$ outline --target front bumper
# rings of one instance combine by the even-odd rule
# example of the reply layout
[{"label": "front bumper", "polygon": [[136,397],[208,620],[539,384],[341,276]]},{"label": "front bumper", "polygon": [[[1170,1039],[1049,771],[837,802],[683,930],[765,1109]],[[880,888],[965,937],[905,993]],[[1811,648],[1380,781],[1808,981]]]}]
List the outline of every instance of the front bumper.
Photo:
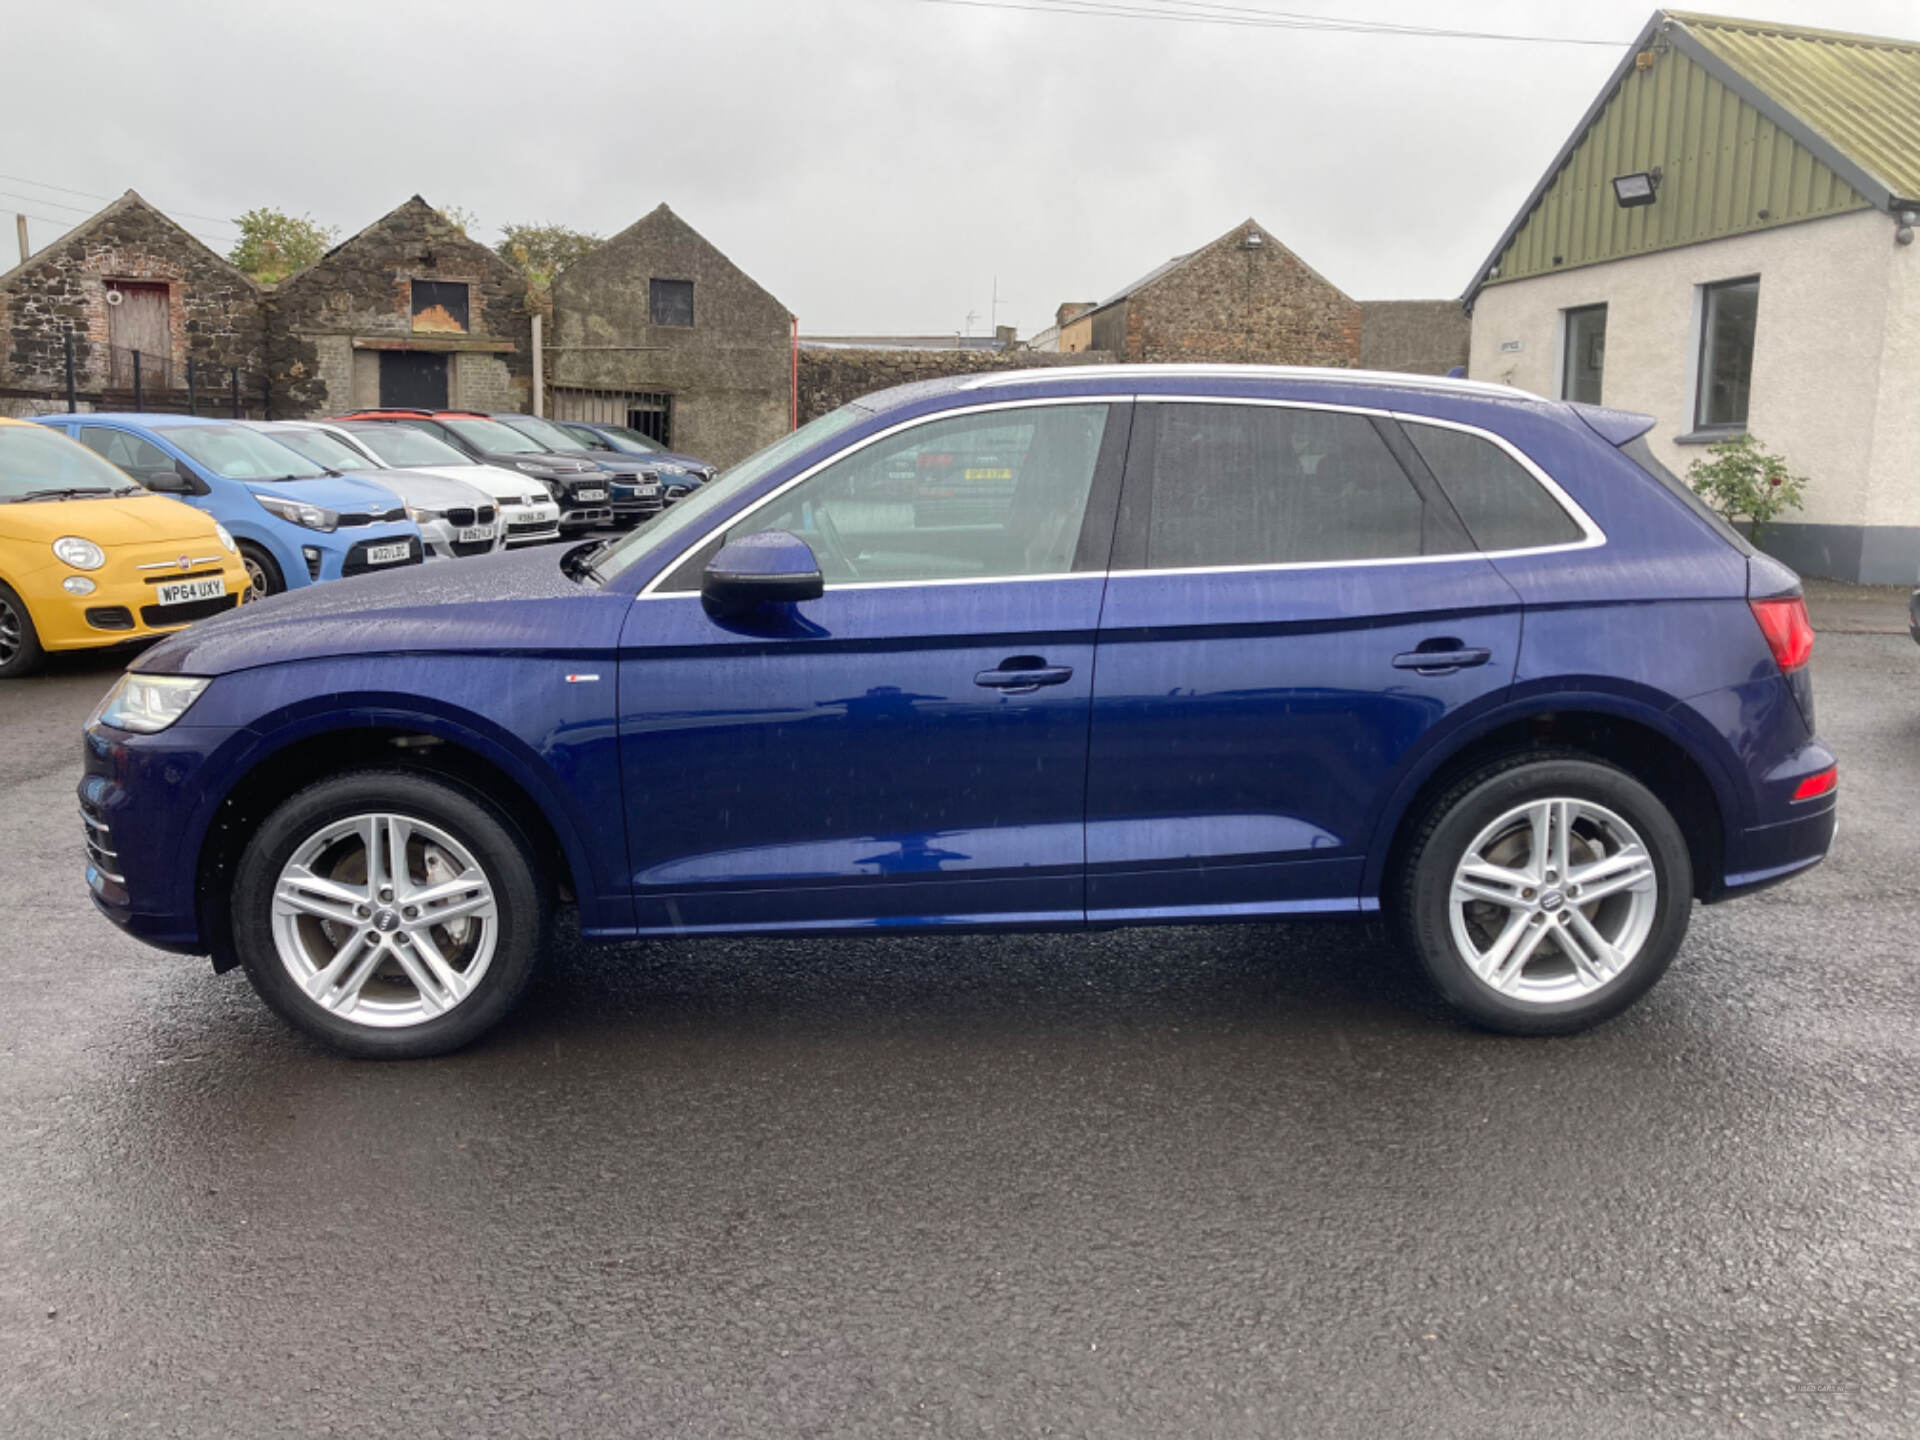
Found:
[{"label": "front bumper", "polygon": [[[60,651],[107,647],[174,632],[193,622],[241,603],[249,587],[248,575],[238,556],[202,542],[187,542],[184,553],[189,565],[180,568],[181,545],[114,547],[102,569],[86,573],[61,565],[47,566],[16,581],[43,649]],[[224,585],[224,594],[213,598],[161,603],[164,586],[184,581],[205,581],[218,578]],[[79,575],[93,582],[94,593],[77,597],[62,589],[64,580]]]},{"label": "front bumper", "polygon": [[551,501],[528,505],[502,505],[499,510],[500,522],[503,528],[504,544],[509,547],[546,542],[559,538],[561,506]]}]

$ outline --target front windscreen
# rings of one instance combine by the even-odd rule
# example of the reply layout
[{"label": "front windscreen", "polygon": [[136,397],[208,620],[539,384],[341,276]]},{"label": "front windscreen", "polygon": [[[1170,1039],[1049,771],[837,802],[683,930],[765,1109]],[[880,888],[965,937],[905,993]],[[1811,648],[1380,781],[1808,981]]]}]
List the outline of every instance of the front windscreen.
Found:
[{"label": "front windscreen", "polygon": [[346,444],[322,431],[297,427],[277,428],[265,432],[269,437],[293,449],[311,461],[337,471],[349,471],[367,468],[368,462]]},{"label": "front windscreen", "polygon": [[536,441],[547,450],[558,452],[586,451],[590,448],[585,443],[560,427],[540,418],[520,416],[504,423]]},{"label": "front windscreen", "polygon": [[0,425],[0,504],[20,500],[38,492],[50,491],[105,495],[135,487],[128,475],[89,449],[56,432],[36,425]]},{"label": "front windscreen", "polygon": [[330,470],[261,432],[235,425],[202,426],[186,425],[167,427],[165,438],[205,469],[224,478],[243,480],[295,480],[324,477]]},{"label": "front windscreen", "polygon": [[357,441],[387,465],[397,467],[469,466],[480,463],[435,436],[406,425],[371,422],[348,426]]},{"label": "front windscreen", "polygon": [[482,451],[494,453],[527,454],[541,453],[547,448],[528,436],[496,420],[477,418],[446,419],[443,423],[457,435]]}]

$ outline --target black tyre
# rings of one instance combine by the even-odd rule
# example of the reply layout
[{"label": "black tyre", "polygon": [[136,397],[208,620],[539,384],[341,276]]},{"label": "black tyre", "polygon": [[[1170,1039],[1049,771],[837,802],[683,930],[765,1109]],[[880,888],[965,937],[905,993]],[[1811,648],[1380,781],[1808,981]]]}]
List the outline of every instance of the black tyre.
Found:
[{"label": "black tyre", "polygon": [[367,770],[323,781],[293,795],[268,816],[242,854],[231,895],[238,955],[256,991],[282,1018],[340,1052],[364,1058],[417,1058],[455,1051],[493,1026],[511,1010],[534,971],[546,934],[549,901],[530,847],[515,825],[483,797],[436,777],[409,770]]},{"label": "black tyre", "polygon": [[1571,1034],[1624,1011],[1660,978],[1685,936],[1692,903],[1692,869],[1684,838],[1668,809],[1643,784],[1612,766],[1571,754],[1514,756],[1465,777],[1423,811],[1404,850],[1393,895],[1397,927],[1442,997],[1467,1020],[1506,1034]]},{"label": "black tyre", "polygon": [[239,549],[243,563],[247,571],[254,598],[281,593],[287,588],[282,570],[272,555],[262,547],[249,541],[240,541]]},{"label": "black tyre", "polygon": [[4,583],[0,583],[0,679],[13,679],[32,674],[42,666],[45,655],[28,608],[15,591]]}]

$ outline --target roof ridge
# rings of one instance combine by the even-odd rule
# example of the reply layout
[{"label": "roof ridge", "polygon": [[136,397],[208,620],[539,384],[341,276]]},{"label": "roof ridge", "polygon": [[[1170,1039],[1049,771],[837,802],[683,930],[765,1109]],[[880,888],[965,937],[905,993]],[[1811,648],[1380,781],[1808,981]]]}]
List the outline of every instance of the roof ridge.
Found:
[{"label": "roof ridge", "polygon": [[1816,41],[1853,44],[1871,48],[1920,52],[1920,41],[1829,29],[1742,17],[1669,9],[1664,12],[1669,18],[1689,27],[1727,29]]}]

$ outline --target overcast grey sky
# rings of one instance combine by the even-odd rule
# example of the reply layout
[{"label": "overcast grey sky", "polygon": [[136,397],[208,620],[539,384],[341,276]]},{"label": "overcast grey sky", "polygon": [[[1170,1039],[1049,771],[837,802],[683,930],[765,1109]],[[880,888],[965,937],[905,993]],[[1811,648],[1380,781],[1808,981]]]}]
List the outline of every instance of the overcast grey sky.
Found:
[{"label": "overcast grey sky", "polygon": [[[349,234],[414,193],[473,211],[489,244],[505,221],[558,221],[608,235],[664,200],[794,310],[806,332],[922,332],[985,331],[997,275],[1000,321],[1033,333],[1064,299],[1095,299],[1251,215],[1359,299],[1456,295],[1650,13],[1646,0],[1227,0],[1243,9],[1608,40],[1609,47],[1351,34],[1054,14],[915,0],[346,0],[296,7],[269,0],[87,0],[9,9],[0,60],[6,144],[0,146],[0,208],[30,211],[37,248],[96,204],[84,194],[137,189],[224,251],[234,214],[260,204],[306,213]],[[1718,11],[1920,39],[1920,0],[1712,0]]]}]

